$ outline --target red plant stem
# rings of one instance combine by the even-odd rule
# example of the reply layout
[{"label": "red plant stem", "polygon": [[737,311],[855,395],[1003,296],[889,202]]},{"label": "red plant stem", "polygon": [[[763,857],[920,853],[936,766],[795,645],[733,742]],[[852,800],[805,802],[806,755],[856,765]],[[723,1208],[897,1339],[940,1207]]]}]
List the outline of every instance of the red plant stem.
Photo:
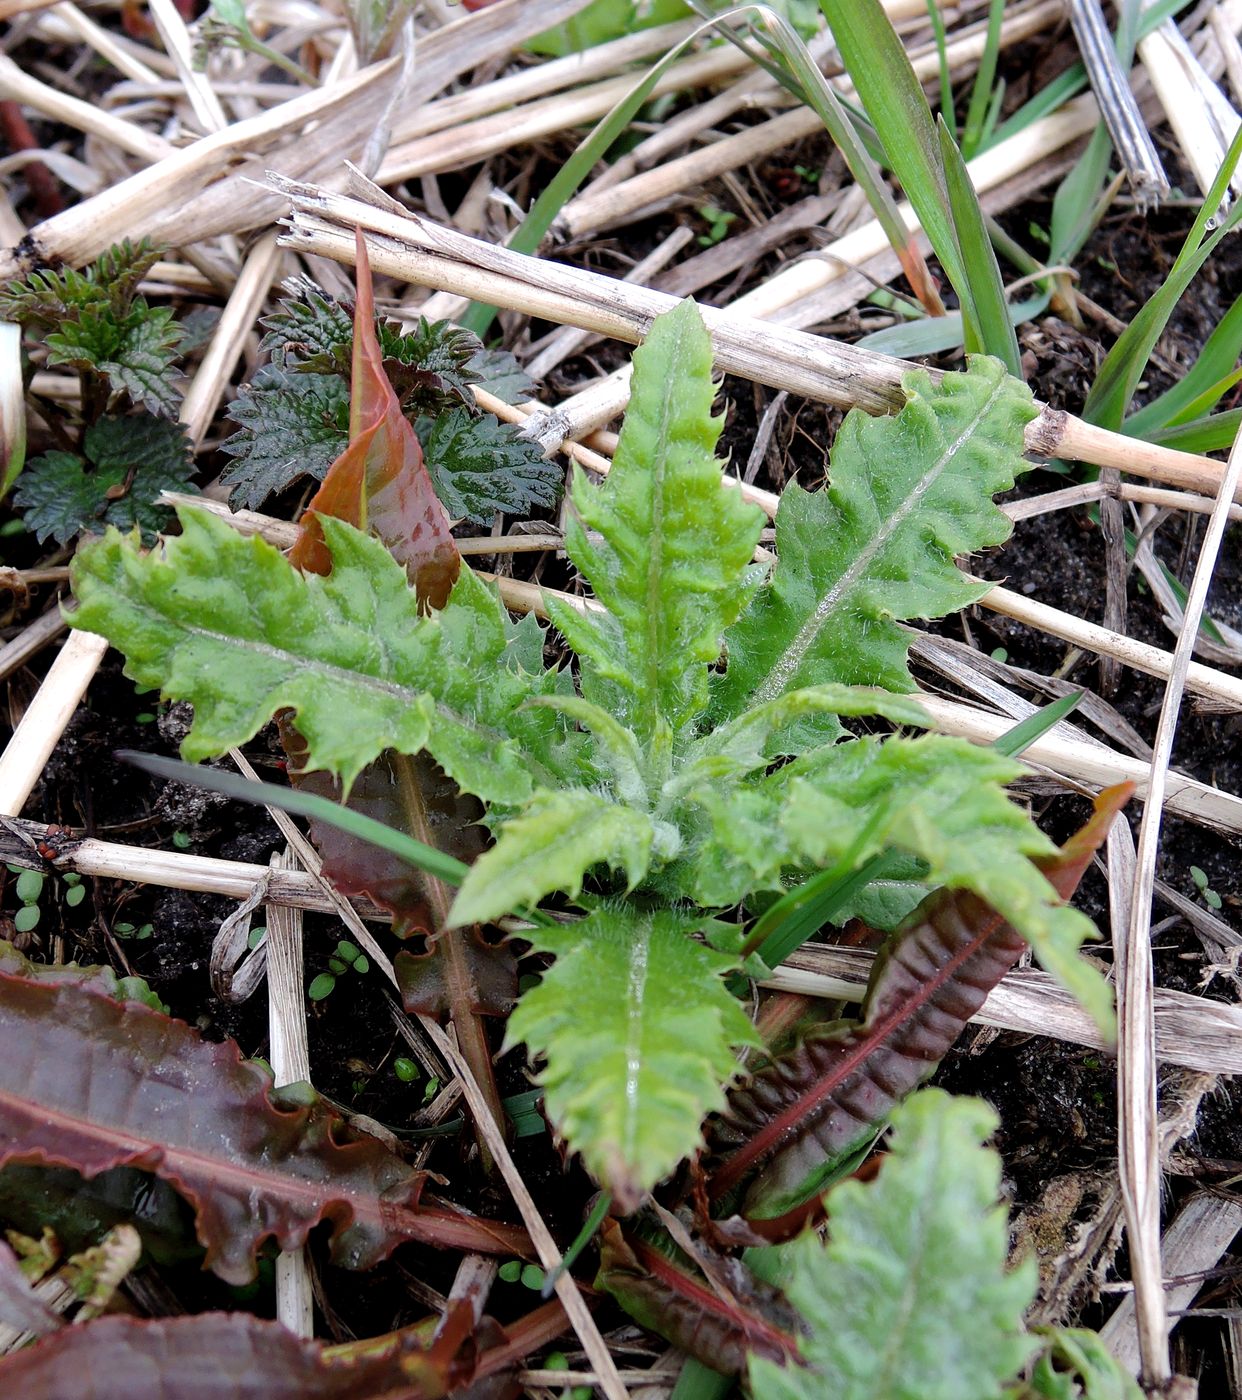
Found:
[{"label": "red plant stem", "polygon": [[[22,170],[40,219],[45,219],[62,212],[65,206],[58,183],[52,173],[42,161],[30,161]],[[40,145],[16,100],[0,100],[0,126],[8,149],[13,153],[41,149]]]}]

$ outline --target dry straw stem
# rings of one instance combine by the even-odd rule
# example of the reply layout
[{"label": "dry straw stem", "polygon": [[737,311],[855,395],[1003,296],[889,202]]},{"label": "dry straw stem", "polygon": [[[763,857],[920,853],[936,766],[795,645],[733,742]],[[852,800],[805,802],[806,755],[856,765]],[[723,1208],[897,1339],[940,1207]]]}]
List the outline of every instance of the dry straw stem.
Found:
[{"label": "dry straw stem", "polygon": [[[1180,992],[1158,988],[1153,996],[1158,1058],[1163,1062],[1213,1074],[1242,1073],[1242,1008]],[[1111,1049],[1090,1016],[1048,975],[1028,968],[1010,972],[992,992],[973,1021],[983,1025],[1056,1039],[1100,1049]],[[870,951],[825,945],[806,946],[791,955],[762,985],[785,992],[831,1000],[862,1001],[875,954]]]},{"label": "dry straw stem", "polygon": [[66,1],[55,5],[50,12],[51,25],[45,20],[40,24],[40,29],[55,28],[57,20],[66,27],[72,35],[85,43],[131,81],[142,83],[155,83],[159,81],[159,74],[135,55],[115,36],[102,28],[79,9],[77,5]]},{"label": "dry straw stem", "polygon": [[105,654],[108,643],[93,633],[75,631],[69,637],[12,735],[0,759],[0,816],[17,816],[27,800]]},{"label": "dry straw stem", "polygon": [[[765,157],[823,131],[819,117],[809,107],[801,106],[778,116],[603,189],[589,189],[566,204],[554,226],[554,236],[563,241],[577,240],[629,217],[659,200],[680,194],[732,170]],[[1017,7],[1002,25],[1001,42],[1004,47],[1044,32],[1062,14],[1061,0],[1040,0],[1029,7]],[[971,27],[945,45],[950,68],[959,73],[976,67],[987,37],[985,22]],[[931,42],[910,55],[917,77],[926,82],[939,73],[939,54]],[[852,93],[852,86],[843,79],[837,86],[844,96]],[[887,238],[881,233],[881,247],[888,247]],[[912,212],[906,220],[915,226]]]},{"label": "dry straw stem", "polygon": [[1120,966],[1122,1016],[1119,1048],[1122,1190],[1130,1236],[1140,1352],[1144,1379],[1154,1385],[1162,1385],[1170,1375],[1158,1236],[1160,1179],[1154,1130],[1156,1093],[1152,1019],[1151,914],[1165,790],[1170,781],[1169,768],[1193,649],[1228,519],[1228,506],[1242,478],[1242,435],[1238,436],[1230,455],[1192,578],[1159,718],[1135,862],[1137,875],[1126,936],[1115,940]]},{"label": "dry straw stem", "polygon": [[[677,298],[588,271],[526,256],[468,237],[411,214],[399,215],[357,199],[272,174],[268,181],[291,201],[293,211],[283,243],[300,251],[319,254],[352,265],[354,226],[375,235],[368,244],[376,270],[400,279],[590,330],[634,344],[643,340],[656,316],[674,307]],[[888,412],[902,403],[901,377],[915,365],[831,339],[749,318],[734,311],[702,307],[720,370],[842,408],[860,407],[870,412]],[[1041,457],[1065,456],[1194,489],[1215,491],[1221,475],[1220,462],[1157,446],[1089,425],[1062,411],[1043,406],[1026,433],[1027,450]],[[612,418],[628,402],[628,386],[612,389],[606,414],[592,423],[550,414],[549,432],[578,436]]]},{"label": "dry straw stem", "polygon": [[205,131],[220,131],[229,124],[229,120],[205,73],[194,68],[190,37],[184,21],[171,0],[148,0],[148,8],[166,50],[173,62],[178,76],[197,120]]},{"label": "dry straw stem", "polygon": [[[1139,56],[1179,145],[1203,193],[1212,186],[1240,120],[1170,18],[1137,43]],[[1236,11],[1225,18],[1226,4],[1215,12],[1222,27],[1238,28]],[[1235,193],[1242,189],[1242,177],[1236,174],[1229,182]],[[1230,201],[1227,194],[1219,211],[1223,215]]]},{"label": "dry straw stem", "polygon": [[173,154],[177,148],[162,137],[99,107],[60,91],[24,72],[7,55],[0,53],[0,98],[13,100],[38,112],[53,121],[97,137],[147,162],[157,162]]},{"label": "dry straw stem", "polygon": [[187,391],[179,415],[195,450],[201,446],[235,366],[245,346],[245,339],[265,301],[282,257],[275,234],[270,232],[259,240],[246,257],[234,289],[226,304],[207,351]]},{"label": "dry straw stem", "polygon": [[64,631],[67,625],[62,617],[59,605],[54,605],[28,625],[15,637],[0,647],[0,679],[7,677],[40,651]]},{"label": "dry straw stem", "polygon": [[[306,871],[273,871],[262,865],[131,846],[87,838],[68,848],[54,866],[88,876],[201,892],[243,901],[261,880],[269,878],[267,902],[324,913],[336,913],[336,906],[319,882]],[[1242,1073],[1242,1009],[1184,993],[1157,989],[1154,997],[1158,1055],[1162,1061],[1213,1074]],[[976,1020],[984,1024],[1106,1049],[1092,1021],[1062,989],[1044,974],[1023,970],[1010,973],[988,999]],[[874,955],[864,950],[818,946],[797,951],[764,985],[814,997],[862,1001]],[[46,868],[33,843],[47,836],[49,828],[43,823],[9,820],[0,825],[0,859],[31,868]],[[363,901],[355,902],[372,922],[385,923],[389,917]]]},{"label": "dry straw stem", "polygon": [[[1167,1231],[1163,1243],[1165,1274],[1173,1281],[1165,1294],[1169,1312],[1176,1314],[1188,1308],[1204,1283],[1204,1273],[1217,1265],[1242,1227],[1242,1203],[1225,1195],[1201,1192],[1188,1201]],[[1136,1323],[1137,1294],[1129,1294],[1100,1330],[1100,1337],[1122,1364],[1133,1372],[1138,1370],[1142,1361],[1140,1333]]]},{"label": "dry straw stem", "polygon": [[1170,186],[1126,75],[1122,72],[1115,45],[1098,0],[1070,0],[1071,23],[1081,56],[1104,121],[1132,190],[1141,205],[1162,200],[1170,193]]},{"label": "dry straw stem", "polygon": [[[269,1025],[269,1057],[276,1087],[298,1082],[311,1082],[306,1013],[303,991],[303,911],[287,906],[273,905],[267,911],[266,958]],[[313,1337],[313,1297],[305,1247],[281,1252],[276,1258],[276,1310],[278,1320],[298,1337]],[[299,868],[291,852],[274,853],[269,864],[278,871]]]}]

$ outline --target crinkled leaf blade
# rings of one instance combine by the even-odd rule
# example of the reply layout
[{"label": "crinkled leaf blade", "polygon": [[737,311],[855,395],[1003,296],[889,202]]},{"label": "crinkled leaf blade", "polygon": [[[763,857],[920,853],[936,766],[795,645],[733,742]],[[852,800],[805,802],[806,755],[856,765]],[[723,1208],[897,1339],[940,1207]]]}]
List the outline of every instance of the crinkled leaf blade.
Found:
[{"label": "crinkled leaf blade", "polygon": [[[128,675],[195,706],[195,723],[181,748],[187,759],[201,759],[245,743],[280,709],[291,709],[308,747],[308,766],[335,774],[347,785],[387,747],[412,754],[426,746],[459,785],[484,799],[517,805],[528,797],[538,763],[528,752],[556,716],[545,710],[522,716],[518,708],[542,682],[506,664],[509,641],[499,600],[465,569],[447,606],[433,616],[423,616],[404,570],[379,542],[334,519],[322,522],[335,564],[329,577],[301,574],[262,539],[242,537],[225,523],[194,509],[181,511],[183,533],[148,555],[114,531],[80,549],[72,567],[77,607],[69,622],[105,636],[126,654]],[[510,737],[511,732],[531,735],[525,758]]]},{"label": "crinkled leaf blade", "polygon": [[557,890],[577,896],[587,871],[600,863],[624,872],[631,889],[647,871],[654,833],[650,819],[643,813],[585,789],[572,789],[554,793],[541,793],[523,814],[504,824],[496,844],[475,863],[460,888],[450,913],[450,926],[488,922]]},{"label": "crinkled leaf blade", "polygon": [[563,477],[561,466],[545,458],[539,446],[521,436],[517,429],[489,414],[476,415],[459,408],[440,413],[434,420],[420,419],[418,427],[428,471],[448,516],[490,526],[496,511],[522,516],[553,507],[559,498]]},{"label": "crinkled leaf blade", "polygon": [[[731,1094],[728,1113],[717,1129],[717,1142],[737,1144],[712,1175],[711,1191],[720,1197],[758,1166],[761,1172],[748,1194],[748,1208],[762,1217],[783,1214],[820,1186],[839,1162],[876,1131],[896,1103],[931,1073],[992,989],[1015,963],[1026,945],[1020,934],[973,893],[944,889],[929,895],[896,930],[875,963],[859,1020],[818,1029]],[[1093,818],[1053,856],[1040,860],[1041,870],[1060,898],[1069,898],[1133,787],[1124,785],[1101,794]]]},{"label": "crinkled leaf blade", "polygon": [[725,720],[794,688],[833,682],[905,691],[913,687],[905,662],[909,640],[899,620],[942,615],[977,599],[983,587],[957,569],[955,557],[1005,540],[1011,525],[990,497],[1008,488],[1023,469],[1023,426],[1035,415],[1029,391],[994,360],[974,356],[966,373],[947,373],[937,386],[920,370],[905,377],[906,406],[894,417],[872,418],[857,410],[846,417],[833,448],[829,489],[809,494],[793,484],[784,492],[777,518],[778,565],[771,581],[727,636],[728,670],[716,686],[714,709]]},{"label": "crinkled leaf blade", "polygon": [[737,962],[690,937],[703,922],[669,909],[648,910],[610,902],[570,928],[533,930],[529,936],[539,950],[554,953],[556,961],[537,986],[526,992],[509,1022],[508,1043],[525,1042],[532,1053],[547,1057],[541,1076],[549,1119],[625,1211],[635,1207],[645,1194],[700,1144],[703,1116],[724,1104],[723,1086],[737,1070],[731,1046],[756,1043],[756,1031],[721,979]]},{"label": "crinkled leaf blade", "polygon": [[892,1147],[874,1183],[844,1182],[829,1194],[830,1232],[826,1246],[812,1233],[787,1249],[792,1271],[786,1290],[810,1328],[801,1365],[779,1367],[760,1357],[751,1361],[750,1375],[755,1394],[770,1400],[952,1400],[996,1396],[1027,1360],[1034,1342],[1024,1334],[1022,1316],[1035,1291],[1033,1262],[1007,1273],[1008,1233],[1005,1209],[999,1204],[1001,1160],[981,1144],[997,1125],[996,1114],[980,1100],[955,1099],[938,1090],[927,1090],[894,1112]]},{"label": "crinkled leaf blade", "polygon": [[440,1211],[419,1210],[420,1176],[375,1139],[340,1141],[343,1124],[321,1104],[278,1110],[270,1099],[271,1080],[259,1066],[242,1058],[235,1043],[205,1043],[189,1026],[144,1007],[121,1004],[73,984],[49,985],[0,974],[0,1162],[36,1162],[74,1168],[88,1177],[123,1165],[145,1168],[173,1184],[196,1208],[196,1228],[211,1268],[227,1281],[242,1284],[254,1276],[256,1249],[270,1235],[285,1249],[302,1245],[314,1224],[332,1221],[334,1259],[349,1268],[369,1267],[407,1238],[445,1244],[455,1239],[472,1249],[510,1249],[514,1231]]},{"label": "crinkled leaf blade", "polygon": [[425,467],[421,445],[386,376],[376,334],[371,277],[365,241],[359,229],[356,236],[358,294],[355,311],[350,403],[350,443],[328,472],[305,514],[301,533],[289,557],[297,567],[324,574],[330,565],[319,517],[331,516],[377,534],[406,569],[426,607],[442,607],[460,568],[460,559],[445,513]]}]

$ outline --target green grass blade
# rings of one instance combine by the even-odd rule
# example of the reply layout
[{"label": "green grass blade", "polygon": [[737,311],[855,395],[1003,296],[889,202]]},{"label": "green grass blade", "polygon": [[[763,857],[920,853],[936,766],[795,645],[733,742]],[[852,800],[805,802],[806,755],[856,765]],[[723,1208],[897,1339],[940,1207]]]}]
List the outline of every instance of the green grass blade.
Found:
[{"label": "green grass blade", "polygon": [[990,0],[987,29],[984,47],[970,96],[961,143],[962,159],[970,160],[981,148],[987,114],[991,106],[997,65],[1004,0]]},{"label": "green grass blade", "polygon": [[1236,203],[1220,226],[1205,238],[1209,221],[1215,215],[1242,152],[1242,127],[1230,145],[1219,172],[1203,202],[1200,211],[1164,284],[1138,313],[1107,355],[1083,407],[1084,420],[1116,431],[1121,429],[1127,408],[1157,340],[1163,332],[1176,305],[1199,270],[1223,238],[1242,222],[1242,203]]},{"label": "green grass blade", "polygon": [[943,315],[944,309],[918,244],[898,210],[897,203],[836,94],[816,64],[806,44],[782,16],[761,6],[759,14],[770,44],[797,84],[805,102],[818,116],[841,153],[882,228],[918,298],[933,315]]},{"label": "green grass blade", "polygon": [[943,18],[937,0],[926,0],[927,11],[937,51],[940,98],[940,113],[956,140],[957,132],[953,91],[947,52],[947,37]]},{"label": "green grass blade", "polygon": [[1231,387],[1230,379],[1236,373],[1235,366],[1242,351],[1242,296],[1232,305],[1212,332],[1191,369],[1171,388],[1125,419],[1124,431],[1133,436],[1146,436],[1151,431],[1196,419],[1210,412],[1223,394]]},{"label": "green grass blade", "polygon": [[889,166],[897,176],[959,298],[970,295],[950,208],[939,141],[929,106],[903,46],[878,0],[819,0],[844,63],[868,116],[885,146]]},{"label": "green grass blade", "polygon": [[[859,347],[875,350],[901,358],[918,358],[959,348],[965,343],[961,312],[951,311],[940,317],[926,317],[885,328],[861,338],[856,342]],[[1009,318],[1014,327],[1041,315],[1051,303],[1051,293],[1045,292],[1037,296],[1007,305]]]},{"label": "green grass blade", "polygon": [[363,814],[311,793],[252,780],[217,769],[130,750],[119,750],[115,757],[153,775],[218,793],[252,805],[268,806],[290,813],[320,820],[380,848],[454,886],[459,886],[471,867],[453,857]]},{"label": "green grass blade", "polygon": [[1242,408],[1233,408],[1184,423],[1138,435],[1155,444],[1197,454],[1230,449],[1242,425]]},{"label": "green grass blade", "polygon": [[999,267],[974,187],[962,156],[941,117],[939,134],[948,194],[962,257],[971,292],[970,312],[963,301],[963,323],[967,350],[980,349],[1001,359],[1012,376],[1022,378],[1021,357],[1004,290]]}]

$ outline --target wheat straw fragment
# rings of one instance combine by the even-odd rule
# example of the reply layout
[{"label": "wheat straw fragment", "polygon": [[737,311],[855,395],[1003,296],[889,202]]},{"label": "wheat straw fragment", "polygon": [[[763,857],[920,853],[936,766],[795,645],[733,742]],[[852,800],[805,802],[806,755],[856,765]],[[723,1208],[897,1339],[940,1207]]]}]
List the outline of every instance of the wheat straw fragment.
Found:
[{"label": "wheat straw fragment", "polygon": [[218,99],[205,72],[194,68],[189,35],[184,21],[171,0],[148,0],[148,8],[166,50],[174,65],[192,109],[202,128],[207,132],[220,131],[230,123]]},{"label": "wheat straw fragment", "polygon": [[24,72],[6,55],[0,53],[0,98],[13,100],[42,114],[51,120],[98,137],[147,162],[157,162],[174,152],[175,148],[163,138],[92,104],[62,92]]},{"label": "wheat straw fragment", "polygon": [[[269,1033],[269,1058],[276,1088],[299,1082],[311,1083],[306,1012],[303,989],[303,911],[284,905],[272,905],[267,911],[266,957]],[[275,1267],[276,1315],[282,1324],[300,1338],[313,1337],[313,1297],[305,1245],[290,1251],[283,1250],[277,1255]],[[289,870],[299,868],[290,851],[274,853],[269,864],[274,869]]]},{"label": "wheat straw fragment", "polygon": [[247,255],[232,294],[226,304],[209,346],[188,388],[180,410],[180,416],[195,451],[201,446],[234,368],[243,351],[246,337],[266,299],[282,256],[274,232],[263,236]]},{"label": "wheat straw fragment", "polygon": [[[285,245],[352,265],[354,226],[378,236],[369,244],[375,269],[403,280],[595,331],[633,344],[642,341],[655,317],[676,304],[675,297],[598,274],[496,247],[410,214],[402,215],[318,187],[269,175],[269,183],[289,199],[293,207]],[[734,309],[702,308],[719,369],[841,408],[858,407],[885,413],[903,402],[899,383],[912,364],[844,343],[743,316]],[[1039,416],[1026,430],[1026,450],[1040,457],[1066,456],[1197,489],[1216,489],[1222,465],[1210,459],[1143,442],[1087,424],[1062,411],[1042,405]],[[628,401],[628,385],[620,372],[607,381],[607,415],[587,422],[550,416],[551,426],[580,435],[606,421]],[[536,438],[547,449],[549,435]]]},{"label": "wheat straw fragment", "polygon": [[64,631],[67,625],[63,618],[58,604],[54,604],[51,608],[27,626],[14,638],[0,646],[0,679],[7,677],[38,653]]},{"label": "wheat straw fragment", "polygon": [[0,757],[0,815],[17,816],[34,788],[107,650],[108,643],[102,637],[83,631],[73,631],[53,663]]},{"label": "wheat straw fragment", "polygon": [[1141,209],[1166,197],[1170,191],[1170,186],[1126,75],[1122,72],[1117,52],[1098,0],[1070,0],[1071,24],[1090,83],[1119,160]]},{"label": "wheat straw fragment", "polygon": [[69,0],[65,0],[50,9],[50,16],[66,25],[75,35],[131,81],[152,83],[159,82],[159,74],[125,47],[116,37],[100,26]]},{"label": "wheat straw fragment", "polygon": [[[1162,1062],[1214,1074],[1242,1074],[1242,1008],[1175,991],[1156,988],[1154,1002],[1158,1057]],[[1043,1036],[1100,1049],[1111,1049],[1087,1012],[1063,989],[1043,972],[1023,969],[1010,972],[992,992],[973,1021],[1001,1029]],[[821,998],[862,1001],[875,957],[871,951],[816,944],[806,946],[793,954],[761,984],[782,991]]]}]

